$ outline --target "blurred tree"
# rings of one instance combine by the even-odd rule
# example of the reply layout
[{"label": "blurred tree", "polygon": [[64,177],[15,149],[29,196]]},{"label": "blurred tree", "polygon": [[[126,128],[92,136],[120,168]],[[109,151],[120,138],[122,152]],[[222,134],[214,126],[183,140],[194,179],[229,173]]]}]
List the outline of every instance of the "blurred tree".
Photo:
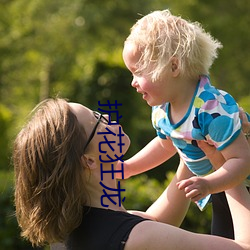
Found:
[{"label": "blurred tree", "polygon": [[0,213],[0,249],[7,250],[41,250],[44,248],[33,248],[30,243],[21,238],[20,233],[20,229],[18,226],[15,214],[13,203],[13,187],[12,189],[13,181],[13,172],[9,171],[0,171],[0,180],[1,178],[0,187],[0,208],[1,206]]},{"label": "blurred tree", "polygon": [[[40,0],[33,1],[21,0],[13,0],[11,1],[1,1],[0,46],[1,59],[0,66],[0,101],[6,105],[14,113],[14,117],[21,118],[41,99],[58,94],[64,97],[87,104],[92,103],[92,94],[96,80],[101,79],[100,74],[107,75],[106,67],[98,71],[100,75],[96,76],[97,63],[102,62],[110,67],[118,67],[127,72],[122,62],[121,53],[123,42],[128,34],[129,29],[140,16],[156,9],[170,8],[174,14],[180,14],[185,18],[200,21],[206,29],[223,42],[224,47],[211,72],[214,82],[217,86],[229,91],[239,100],[241,96],[249,95],[249,88],[247,84],[249,58],[245,56],[249,41],[249,33],[247,27],[249,21],[248,6],[244,0],[236,2],[231,0],[227,2],[225,8],[222,2],[214,1],[206,2],[195,0],[188,0],[183,2],[156,0],[158,1],[136,1],[122,2],[110,0],[104,1],[76,0],[72,1],[66,0],[56,1]],[[150,109],[137,97],[130,97],[132,91],[127,95],[119,88],[113,89],[116,84],[112,84],[112,97],[127,99],[126,107],[133,106],[127,110],[134,110],[133,104],[130,100],[135,100],[140,107],[140,113],[145,121],[150,115]],[[118,78],[120,73],[113,71],[113,77],[118,81],[119,87],[124,80],[124,87],[129,89],[128,84],[129,78]],[[239,12],[241,16],[240,21],[234,22]],[[134,112],[134,121],[138,116],[138,112]],[[148,120],[147,127],[151,126]],[[239,39],[242,35],[245,39]],[[13,124],[17,123],[14,119]]]},{"label": "blurred tree", "polygon": [[10,165],[8,159],[9,161],[10,155],[9,156],[10,151],[9,145],[8,143],[10,134],[9,127],[11,126],[12,114],[10,110],[7,107],[0,103],[0,147],[0,167],[2,166],[3,168],[8,169],[9,169]]},{"label": "blurred tree", "polygon": [[193,0],[193,5],[188,7],[189,17],[194,21],[198,21],[203,24],[206,31],[208,31],[223,44],[223,48],[219,52],[219,56],[211,70],[211,74],[215,85],[219,88],[223,89],[235,97],[235,99],[239,101],[242,96],[250,96],[250,88],[248,82],[250,74],[249,68],[250,60],[250,53],[249,49],[250,37],[249,27],[250,21],[250,6],[248,0],[235,1],[231,0],[227,1],[219,1],[213,0],[209,1]]},{"label": "blurred tree", "polygon": [[[224,47],[221,51],[211,70],[211,76],[215,85],[231,93],[247,111],[250,111],[250,90],[248,82],[250,75],[248,68],[250,58],[249,53],[250,32],[248,26],[250,22],[250,9],[249,0],[206,1],[196,0],[177,1],[163,0],[145,0],[129,1],[108,0],[104,1],[94,0],[1,0],[0,5],[0,142],[1,149],[0,158],[0,169],[8,169],[10,150],[11,141],[28,113],[39,101],[49,96],[58,95],[94,108],[98,108],[98,101],[104,102],[117,100],[123,105],[120,112],[123,117],[121,121],[125,130],[131,137],[131,148],[126,157],[132,155],[145,145],[155,134],[150,121],[151,109],[130,86],[131,77],[123,63],[121,55],[123,43],[129,33],[130,28],[140,16],[148,13],[153,10],[169,8],[175,14],[191,20],[201,22],[204,28],[223,43]],[[177,156],[170,161],[155,169],[148,172],[144,180],[140,180],[146,188],[147,184],[150,190],[157,190],[153,177],[163,183],[165,179],[165,172],[176,168],[178,160]],[[199,230],[203,230],[198,226],[207,224],[199,221],[196,211],[192,206],[187,221]],[[137,206],[143,208],[148,192],[140,201]],[[131,185],[143,192],[135,179],[134,184],[132,178]],[[202,213],[203,219],[209,216]]]},{"label": "blurred tree", "polygon": [[239,101],[239,104],[244,110],[249,112],[250,110],[250,95],[242,97]]}]

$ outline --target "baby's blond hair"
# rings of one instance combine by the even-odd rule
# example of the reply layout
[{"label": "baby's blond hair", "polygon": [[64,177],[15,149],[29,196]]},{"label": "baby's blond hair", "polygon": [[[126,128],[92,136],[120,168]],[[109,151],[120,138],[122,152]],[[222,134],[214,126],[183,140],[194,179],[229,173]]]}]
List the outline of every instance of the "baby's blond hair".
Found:
[{"label": "baby's blond hair", "polygon": [[[143,17],[137,21],[131,29],[131,32],[125,43],[131,42],[142,54],[138,64],[138,72],[146,72],[152,75],[152,80],[154,81],[164,75],[164,70],[174,57],[178,59],[178,65],[181,74],[185,75],[191,78],[196,78],[200,75],[209,73],[209,70],[214,60],[217,56],[217,49],[222,47],[221,43],[215,39],[208,33],[204,31],[204,30],[198,22],[189,22],[180,17],[175,16],[168,10],[164,10],[162,11],[155,11]],[[149,66],[153,64],[153,68]]]}]

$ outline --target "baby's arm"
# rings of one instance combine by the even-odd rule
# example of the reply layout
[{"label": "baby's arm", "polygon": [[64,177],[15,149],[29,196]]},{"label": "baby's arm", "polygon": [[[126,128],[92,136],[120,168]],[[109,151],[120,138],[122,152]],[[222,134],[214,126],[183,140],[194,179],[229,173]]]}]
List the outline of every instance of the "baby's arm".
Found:
[{"label": "baby's arm", "polygon": [[[235,140],[233,143],[220,152],[222,156],[223,156],[225,160],[224,164],[216,171],[206,176],[202,177],[191,177],[190,179],[184,180],[178,183],[178,187],[185,190],[186,196],[194,201],[196,201],[204,197],[210,193],[215,193],[223,191],[233,187],[243,182],[247,177],[250,173],[250,149],[248,144],[242,132]],[[220,155],[220,159],[215,161],[223,163],[221,156]]]},{"label": "baby's arm", "polygon": [[[172,143],[173,142],[169,139],[164,140],[158,137],[155,137],[152,141],[148,143],[145,147],[132,157],[124,162],[124,177],[125,179],[131,177],[131,176],[139,174],[151,169],[161,164],[173,156],[176,152],[176,150]],[[119,162],[117,168],[118,169],[120,169],[120,166],[121,162]]]}]

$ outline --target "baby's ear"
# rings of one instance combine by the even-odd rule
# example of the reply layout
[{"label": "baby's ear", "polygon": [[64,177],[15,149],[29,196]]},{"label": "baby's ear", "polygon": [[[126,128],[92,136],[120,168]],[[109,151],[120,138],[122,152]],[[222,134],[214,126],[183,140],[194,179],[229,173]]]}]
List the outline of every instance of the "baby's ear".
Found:
[{"label": "baby's ear", "polygon": [[90,169],[95,169],[97,168],[97,164],[96,163],[95,158],[87,154],[84,154],[82,157],[83,163],[84,161],[84,166],[87,165],[86,167],[88,167]]},{"label": "baby's ear", "polygon": [[174,77],[178,76],[180,72],[179,66],[179,62],[178,58],[174,57],[171,59],[171,69]]}]

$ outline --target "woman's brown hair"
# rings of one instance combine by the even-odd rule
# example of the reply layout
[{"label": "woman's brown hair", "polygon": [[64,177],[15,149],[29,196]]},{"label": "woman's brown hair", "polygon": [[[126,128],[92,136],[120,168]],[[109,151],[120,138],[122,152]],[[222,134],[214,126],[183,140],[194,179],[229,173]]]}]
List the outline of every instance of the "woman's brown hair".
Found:
[{"label": "woman's brown hair", "polygon": [[39,104],[33,112],[32,117],[23,129],[19,133],[14,143],[13,156],[13,161],[15,173],[15,196],[16,214],[18,222],[22,230],[22,236],[29,240],[34,245],[43,245],[47,243],[60,242],[64,241],[70,232],[79,225],[82,219],[83,206],[87,195],[84,188],[83,175],[84,168],[82,158],[84,146],[86,142],[86,135],[84,129],[79,123],[75,115],[71,111],[67,102],[63,99],[48,99]]}]

